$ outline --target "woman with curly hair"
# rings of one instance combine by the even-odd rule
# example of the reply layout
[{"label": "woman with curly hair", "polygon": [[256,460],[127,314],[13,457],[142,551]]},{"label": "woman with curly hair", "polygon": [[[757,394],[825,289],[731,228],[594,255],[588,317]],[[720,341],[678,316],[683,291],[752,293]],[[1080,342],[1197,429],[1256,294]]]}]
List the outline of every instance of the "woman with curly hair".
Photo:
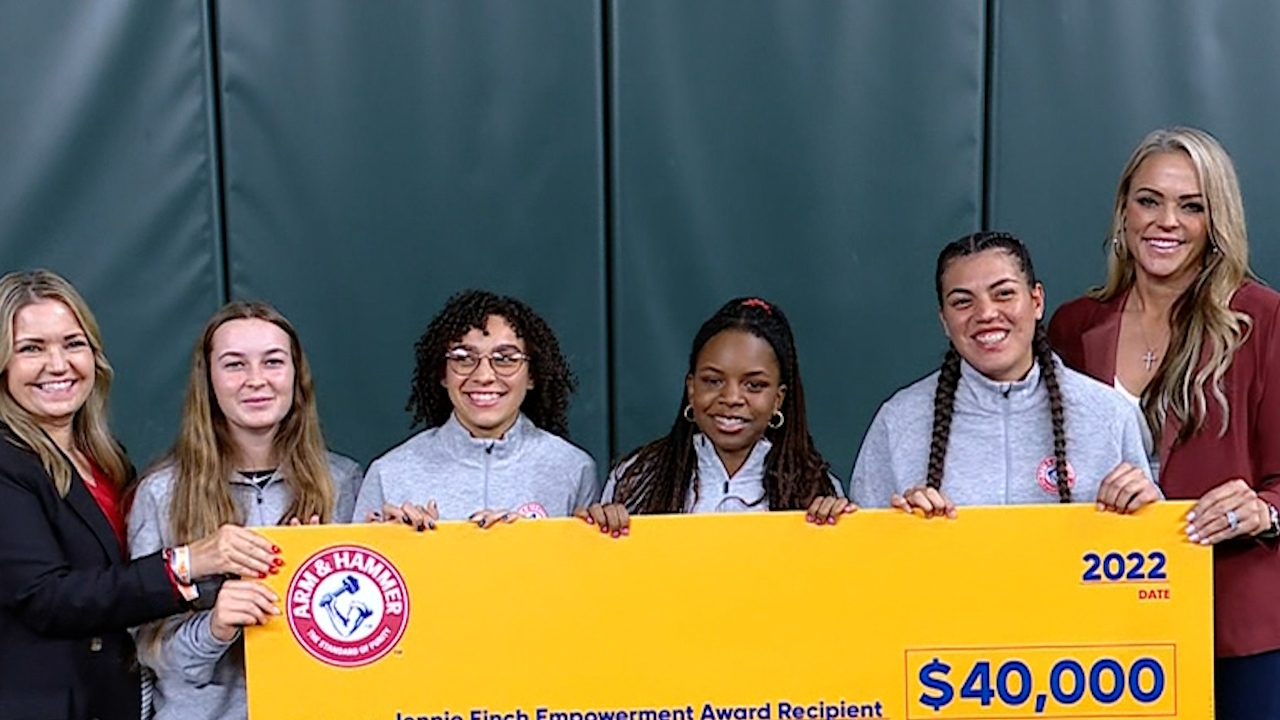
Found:
[{"label": "woman with curly hair", "polygon": [[[174,449],[140,481],[129,516],[129,543],[135,557],[203,535],[226,523],[249,526],[347,521],[361,475],[356,462],[327,451],[320,428],[311,373],[297,333],[285,318],[265,303],[237,301],[222,307],[208,322],[194,349],[180,430]],[[155,673],[154,702],[155,718],[244,718],[247,711],[241,627],[266,623],[277,611],[273,594],[258,580],[278,571],[279,562],[264,572],[200,586],[199,610],[145,626],[139,631],[140,660]]]},{"label": "woman with curly hair", "polygon": [[1217,718],[1280,718],[1280,567],[1277,548],[1280,531],[1280,294],[1258,282],[1249,266],[1249,252],[1241,191],[1231,158],[1217,140],[1203,130],[1181,127],[1153,131],[1140,142],[1122,171],[1113,202],[1106,285],[1060,307],[1049,326],[1049,338],[1068,364],[1124,391],[1142,409],[1155,443],[1160,485],[1168,497],[1197,501],[1186,519],[1189,540],[1214,547],[1216,686]]},{"label": "woman with curly hair", "polygon": [[401,521],[423,530],[439,520],[469,520],[484,528],[523,517],[567,516],[598,498],[594,460],[567,440],[567,407],[574,380],[552,328],[522,301],[482,290],[468,290],[451,297],[415,345],[416,365],[407,409],[427,428],[372,462],[357,500],[354,521]]},{"label": "woman with curly hair", "polygon": [[724,305],[702,325],[694,338],[678,412],[669,433],[625,455],[611,472],[602,500],[578,515],[614,538],[628,533],[630,514],[733,512],[808,509],[810,522],[834,523],[838,516],[857,509],[841,496],[838,482],[828,474],[828,465],[814,445],[807,426],[805,399],[792,330],[780,307],[760,298],[735,298]]}]

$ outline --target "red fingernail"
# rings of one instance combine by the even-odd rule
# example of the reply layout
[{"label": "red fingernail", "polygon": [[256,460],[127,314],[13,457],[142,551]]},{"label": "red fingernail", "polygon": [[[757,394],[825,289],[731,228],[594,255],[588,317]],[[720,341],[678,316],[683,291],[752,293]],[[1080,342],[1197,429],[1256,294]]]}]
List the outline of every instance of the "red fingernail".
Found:
[{"label": "red fingernail", "polygon": [[282,566],[284,563],[283,559],[282,559],[278,557],[272,559],[272,564],[276,566]]},{"label": "red fingernail", "polygon": [[594,519],[589,516],[585,518],[587,523],[590,524],[594,524]]},{"label": "red fingernail", "polygon": [[620,536],[620,531],[615,531],[611,534],[613,538],[619,538]]},{"label": "red fingernail", "polygon": [[276,554],[280,554],[281,550],[278,546],[273,544],[272,547],[272,552]]},{"label": "red fingernail", "polygon": [[272,566],[269,570],[270,575],[271,574],[276,574],[279,572],[279,568],[274,566]]},{"label": "red fingernail", "polygon": [[265,579],[267,575],[267,573],[263,572],[259,572],[257,576],[261,579]]},{"label": "red fingernail", "polygon": [[629,534],[629,527],[624,527],[621,532],[623,536],[628,536]]},{"label": "red fingernail", "polygon": [[608,528],[605,524],[600,526],[600,532],[605,533],[609,532]]},{"label": "red fingernail", "polygon": [[833,516],[828,518],[828,524],[835,524],[837,519]]}]

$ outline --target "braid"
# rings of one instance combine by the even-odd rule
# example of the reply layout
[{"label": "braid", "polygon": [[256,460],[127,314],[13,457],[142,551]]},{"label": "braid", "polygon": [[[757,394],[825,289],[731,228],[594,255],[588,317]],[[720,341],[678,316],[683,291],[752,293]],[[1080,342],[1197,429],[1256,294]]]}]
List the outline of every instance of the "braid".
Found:
[{"label": "braid", "polygon": [[613,469],[622,468],[615,485],[614,501],[625,505],[631,514],[678,513],[684,509],[684,501],[695,478],[697,466],[693,440],[695,425],[683,417],[684,398],[682,394],[679,413],[668,434],[639,448],[616,462]]},{"label": "braid", "polygon": [[1044,381],[1049,397],[1054,443],[1055,466],[1058,493],[1061,503],[1071,503],[1071,497],[1066,452],[1065,416],[1063,398],[1054,358],[1043,323],[1037,322],[1033,343],[1033,350],[1041,369],[1041,376]]},{"label": "braid", "polygon": [[[1053,354],[1043,324],[1037,321],[1032,344],[1032,354],[1041,367],[1041,372],[1049,397],[1054,443],[1055,466],[1058,493],[1061,503],[1069,503],[1071,499],[1066,452],[1066,435],[1064,402]],[[935,284],[939,305],[943,303],[943,278],[945,270],[954,259],[972,255],[989,250],[998,250],[1009,253],[1017,263],[1026,279],[1028,286],[1034,288],[1039,285],[1029,252],[1021,241],[1009,233],[987,231],[971,234],[948,244],[939,255],[936,268]],[[936,488],[941,481],[942,467],[951,416],[950,402],[954,399],[954,386],[945,389],[951,394],[943,408],[944,387],[948,367],[944,364],[935,401],[934,437],[930,455],[928,484]],[[948,353],[948,362],[956,353],[954,347]],[[957,368],[959,359],[956,355]]]},{"label": "braid", "polygon": [[787,362],[779,362],[782,367],[790,366],[791,378],[783,378],[789,388],[783,400],[783,412],[786,419],[782,427],[765,431],[773,444],[765,462],[765,487],[770,510],[794,510],[807,508],[817,496],[831,495],[832,491],[828,463],[817,450],[807,426],[806,404],[798,366],[798,360],[788,327],[784,352],[788,352],[790,356]]},{"label": "braid", "polygon": [[944,473],[945,460],[954,408],[955,395],[960,377],[961,359],[953,345],[947,352],[939,376],[934,401],[934,416],[927,471],[926,485],[935,489],[940,489]]}]

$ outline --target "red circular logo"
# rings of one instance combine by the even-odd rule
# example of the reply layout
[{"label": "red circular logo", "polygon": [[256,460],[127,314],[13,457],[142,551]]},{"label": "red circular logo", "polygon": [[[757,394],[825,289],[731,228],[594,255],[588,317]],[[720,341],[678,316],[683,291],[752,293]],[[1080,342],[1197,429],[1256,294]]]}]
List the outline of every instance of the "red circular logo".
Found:
[{"label": "red circular logo", "polygon": [[[1041,461],[1037,469],[1037,482],[1044,491],[1054,494],[1058,493],[1058,476],[1055,456],[1048,456]],[[1068,460],[1066,464],[1068,488],[1074,488],[1076,479],[1075,471]]]},{"label": "red circular logo", "polygon": [[294,638],[310,654],[325,663],[345,667],[361,666],[377,661],[393,649],[404,634],[409,616],[409,598],[403,576],[388,559],[372,549],[355,545],[339,545],[320,550],[307,559],[294,574],[287,591],[287,620]]}]

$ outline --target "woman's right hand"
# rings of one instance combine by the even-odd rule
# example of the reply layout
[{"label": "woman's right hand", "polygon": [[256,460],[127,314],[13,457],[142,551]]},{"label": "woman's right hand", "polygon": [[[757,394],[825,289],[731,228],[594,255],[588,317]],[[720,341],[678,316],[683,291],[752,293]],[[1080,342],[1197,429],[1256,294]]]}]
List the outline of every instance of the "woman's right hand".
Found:
[{"label": "woman's right hand", "polygon": [[601,533],[609,534],[615,539],[629,534],[629,514],[625,506],[620,503],[610,503],[606,504],[596,503],[586,508],[577,509],[575,516],[590,524],[597,525]]},{"label": "woman's right hand", "polygon": [[278,600],[277,596],[264,585],[256,581],[246,580],[228,580],[221,585],[212,612],[210,626],[212,634],[222,642],[229,642],[234,639],[239,629],[246,626],[266,624],[272,615],[279,615],[280,611],[275,604]]},{"label": "woman's right hand", "polygon": [[268,573],[284,563],[278,556],[280,549],[260,534],[237,525],[224,524],[216,532],[189,545],[190,555],[190,579],[194,580],[219,575],[265,578]]},{"label": "woman's right hand", "polygon": [[435,529],[435,524],[439,519],[439,513],[437,504],[435,500],[429,500],[425,506],[415,504],[410,502],[406,502],[398,506],[387,503],[383,504],[381,511],[370,511],[366,516],[365,522],[400,522],[413,527],[419,531],[426,529]]},{"label": "woman's right hand", "polygon": [[954,520],[957,515],[956,507],[952,501],[938,489],[926,486],[916,486],[908,489],[901,494],[892,494],[890,502],[891,506],[902,510],[908,513],[913,513],[917,509],[921,510],[926,518],[939,517],[946,517]]}]

